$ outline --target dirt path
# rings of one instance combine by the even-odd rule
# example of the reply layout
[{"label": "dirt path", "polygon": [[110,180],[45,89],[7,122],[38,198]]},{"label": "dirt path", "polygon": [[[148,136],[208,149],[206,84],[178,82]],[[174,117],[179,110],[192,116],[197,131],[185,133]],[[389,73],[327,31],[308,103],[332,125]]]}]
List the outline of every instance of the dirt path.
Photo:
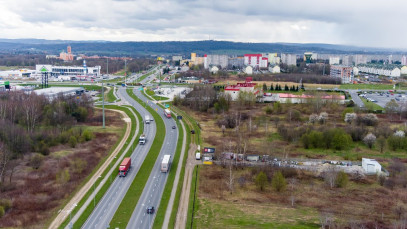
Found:
[{"label": "dirt path", "polygon": [[118,112],[122,114],[123,118],[127,125],[126,131],[124,137],[116,148],[104,163],[95,173],[91,179],[77,192],[65,206],[64,208],[59,211],[59,213],[49,226],[50,229],[58,228],[64,221],[69,215],[73,208],[83,197],[89,190],[103,172],[108,166],[111,162],[113,160],[129,138],[131,131],[131,120],[126,113],[122,111],[112,110],[113,111]]},{"label": "dirt path", "polygon": [[187,164],[186,162],[185,169],[185,173],[182,190],[180,198],[180,204],[178,208],[176,219],[175,226],[176,229],[183,229],[185,228],[188,215],[188,208],[190,193],[191,185],[193,174],[193,172],[195,165],[199,164],[200,161],[197,161],[195,157],[195,153],[197,149],[197,145],[191,143],[188,153]]}]

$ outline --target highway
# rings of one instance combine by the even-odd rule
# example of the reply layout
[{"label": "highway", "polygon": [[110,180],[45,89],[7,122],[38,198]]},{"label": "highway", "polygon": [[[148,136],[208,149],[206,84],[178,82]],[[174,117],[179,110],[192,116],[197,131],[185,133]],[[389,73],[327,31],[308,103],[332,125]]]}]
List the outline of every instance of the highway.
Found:
[{"label": "highway", "polygon": [[[117,177],[107,191],[83,226],[81,228],[107,228],[109,224],[130,186],[144,160],[150,148],[156,133],[156,124],[153,121],[149,124],[144,124],[144,133],[147,137],[147,141],[145,145],[137,145],[131,156],[132,162],[132,167],[129,173],[126,177]],[[131,105],[137,109],[137,110],[143,118],[147,113],[151,118],[152,116],[145,108],[131,98],[126,92],[126,88],[119,88],[118,94],[122,101],[127,101]]]},{"label": "highway", "polygon": [[[162,159],[165,154],[171,154],[171,162],[174,156],[177,144],[178,136],[178,129],[172,129],[172,126],[176,126],[175,121],[171,118],[166,118],[163,114],[164,112],[162,108],[151,102],[148,103],[153,109],[157,109],[158,114],[162,116],[166,129],[164,143],[159,155],[154,165],[153,169],[151,173],[141,196],[134,211],[128,224],[127,228],[151,228],[154,222],[155,217],[160,204],[161,199],[167,179],[168,175],[167,173],[162,173],[160,169]],[[145,102],[147,99],[138,89],[134,89],[134,93]],[[150,206],[154,206],[155,210],[155,214],[146,214],[146,208]]]}]

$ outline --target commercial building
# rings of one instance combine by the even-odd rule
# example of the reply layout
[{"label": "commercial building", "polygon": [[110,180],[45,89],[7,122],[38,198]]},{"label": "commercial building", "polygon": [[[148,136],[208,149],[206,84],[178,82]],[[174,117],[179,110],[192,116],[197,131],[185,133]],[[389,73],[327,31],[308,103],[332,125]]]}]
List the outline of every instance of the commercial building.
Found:
[{"label": "commercial building", "polygon": [[42,65],[36,65],[36,70],[37,74],[47,73],[49,77],[50,76],[54,77],[63,76],[73,76],[71,77],[79,76],[83,76],[96,77],[100,76],[100,74],[101,66],[89,67],[86,66],[86,62],[84,60],[84,65],[82,66],[64,66]]},{"label": "commercial building", "polygon": [[205,69],[209,69],[210,66],[220,66],[222,69],[227,68],[228,64],[228,59],[230,58],[226,55],[209,55],[205,54],[204,59],[204,67]]},{"label": "commercial building", "polygon": [[304,62],[309,63],[311,63],[312,59],[313,61],[312,55],[313,57],[313,53],[311,52],[305,52],[304,55]]},{"label": "commercial building", "polygon": [[175,61],[173,62],[177,61],[181,61],[183,59],[182,56],[172,56],[172,61]]},{"label": "commercial building", "polygon": [[283,64],[292,65],[296,65],[297,63],[297,55],[295,54],[281,54],[281,61]]},{"label": "commercial building", "polygon": [[[241,91],[248,92],[255,94],[259,92],[257,91],[256,93],[254,90],[255,85],[256,87],[256,83],[252,83],[252,77],[247,77],[244,83],[237,83],[236,85],[232,85],[226,86],[224,90],[225,94],[229,94],[231,96],[232,100],[237,100],[238,96],[238,95]],[[250,67],[252,66],[247,66]]]},{"label": "commercial building", "polygon": [[269,67],[269,71],[274,74],[282,72],[281,71],[281,70],[279,66],[280,65],[274,65],[276,66],[271,66]]},{"label": "commercial building", "polygon": [[341,78],[341,83],[346,84],[344,83],[349,83],[353,82],[353,77],[354,79],[353,72],[353,68],[344,66],[332,65],[330,69],[330,76],[333,77],[337,77]]}]

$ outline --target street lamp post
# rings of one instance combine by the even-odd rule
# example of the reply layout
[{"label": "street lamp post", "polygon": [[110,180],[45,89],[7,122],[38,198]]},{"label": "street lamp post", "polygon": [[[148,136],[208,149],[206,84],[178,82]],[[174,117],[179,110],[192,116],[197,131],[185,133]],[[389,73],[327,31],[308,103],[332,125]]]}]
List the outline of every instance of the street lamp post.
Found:
[{"label": "street lamp post", "polygon": [[73,209],[78,205],[76,204],[75,204],[71,207],[70,212],[70,219],[69,228],[72,229],[73,228],[72,217],[72,213]]}]

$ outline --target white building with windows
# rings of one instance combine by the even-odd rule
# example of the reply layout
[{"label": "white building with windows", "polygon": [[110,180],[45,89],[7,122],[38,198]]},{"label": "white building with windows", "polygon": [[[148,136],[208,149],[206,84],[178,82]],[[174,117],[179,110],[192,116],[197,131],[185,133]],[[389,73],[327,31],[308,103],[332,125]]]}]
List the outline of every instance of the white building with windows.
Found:
[{"label": "white building with windows", "polygon": [[67,76],[75,77],[76,76],[83,76],[96,77],[100,76],[100,74],[101,66],[89,67],[85,66],[87,65],[81,66],[59,66],[47,65],[43,65],[39,64],[41,65],[36,65],[36,73],[40,75],[43,73],[47,73],[48,75],[52,77]]}]

